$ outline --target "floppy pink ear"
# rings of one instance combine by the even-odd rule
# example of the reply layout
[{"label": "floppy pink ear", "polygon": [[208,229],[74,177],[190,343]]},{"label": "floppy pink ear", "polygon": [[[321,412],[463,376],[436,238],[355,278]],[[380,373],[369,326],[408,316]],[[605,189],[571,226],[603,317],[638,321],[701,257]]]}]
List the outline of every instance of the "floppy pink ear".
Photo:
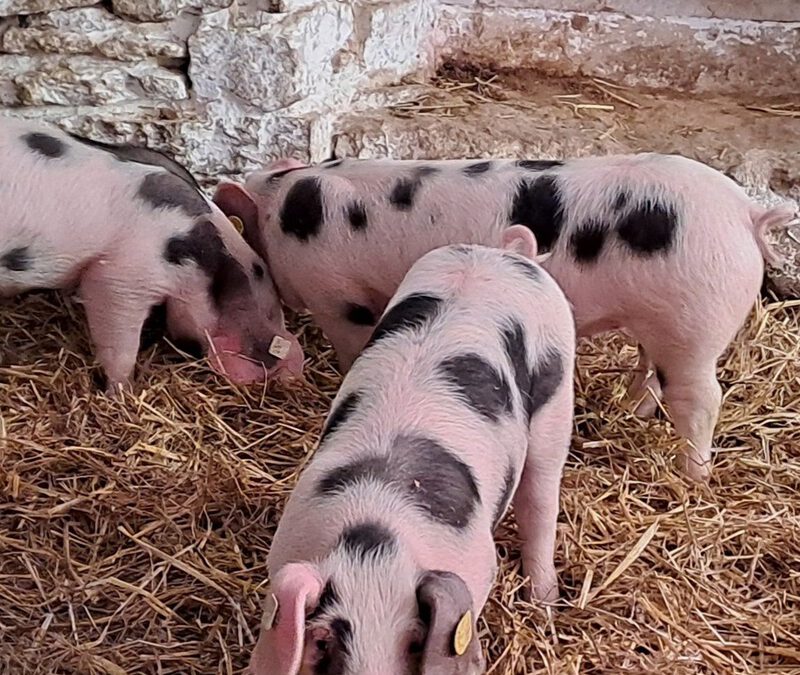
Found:
[{"label": "floppy pink ear", "polygon": [[247,671],[248,675],[297,675],[301,664],[303,653],[306,614],[317,606],[323,587],[323,582],[317,570],[307,563],[289,563],[276,574],[271,586],[271,593],[277,603],[277,614],[271,597],[268,597],[266,612],[257,643],[252,655]]},{"label": "floppy pink ear", "polygon": [[530,259],[535,259],[537,252],[537,242],[532,232],[526,227],[522,225],[512,225],[504,230],[502,234],[501,243],[502,248],[519,254]]},{"label": "floppy pink ear", "polygon": [[227,217],[237,216],[242,222],[244,229],[242,234],[247,243],[258,252],[257,246],[259,242],[258,221],[258,208],[252,196],[239,184],[223,181],[217,187],[213,197],[213,201]]}]

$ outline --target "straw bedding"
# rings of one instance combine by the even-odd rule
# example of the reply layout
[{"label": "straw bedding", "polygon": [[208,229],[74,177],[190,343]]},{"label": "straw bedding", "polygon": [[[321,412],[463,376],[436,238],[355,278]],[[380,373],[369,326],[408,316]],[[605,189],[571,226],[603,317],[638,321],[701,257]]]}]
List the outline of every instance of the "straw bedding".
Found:
[{"label": "straw bedding", "polygon": [[[47,293],[16,300],[1,309],[0,399],[0,673],[235,673],[244,666],[259,622],[259,592],[266,582],[265,559],[282,507],[299,472],[312,455],[317,434],[338,381],[332,352],[305,317],[295,323],[309,356],[308,384],[292,388],[238,389],[217,378],[201,363],[183,358],[163,342],[141,355],[137,391],[120,404],[97,393],[80,306]],[[493,673],[656,673],[800,672],[800,304],[763,301],[719,370],[726,394],[711,485],[691,487],[670,465],[677,444],[667,421],[639,421],[622,409],[626,369],[632,366],[636,351],[617,335],[581,344],[577,384],[576,430],[564,481],[557,556],[563,598],[555,608],[532,607],[520,598],[521,579],[513,515],[507,518],[497,535],[501,574],[479,625]]]}]

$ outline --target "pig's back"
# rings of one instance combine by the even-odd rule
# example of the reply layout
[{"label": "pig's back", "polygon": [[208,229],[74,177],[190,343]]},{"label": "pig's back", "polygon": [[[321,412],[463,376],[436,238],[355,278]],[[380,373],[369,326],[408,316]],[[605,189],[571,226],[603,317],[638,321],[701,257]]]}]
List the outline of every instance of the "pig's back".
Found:
[{"label": "pig's back", "polygon": [[115,248],[134,248],[133,242],[145,239],[147,234],[141,231],[141,209],[135,198],[137,188],[150,168],[135,164],[120,164],[112,155],[81,143],[55,127],[11,118],[0,118],[0,151],[3,179],[0,185],[0,256],[11,255],[16,265],[0,265],[0,289],[7,293],[40,287],[51,288],[63,287],[75,281],[80,270],[93,260]]}]

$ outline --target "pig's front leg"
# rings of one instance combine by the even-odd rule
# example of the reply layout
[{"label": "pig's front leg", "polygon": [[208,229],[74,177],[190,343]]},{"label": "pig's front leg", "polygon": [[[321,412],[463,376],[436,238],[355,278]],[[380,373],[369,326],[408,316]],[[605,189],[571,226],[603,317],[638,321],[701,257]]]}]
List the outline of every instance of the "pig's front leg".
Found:
[{"label": "pig's front leg", "polygon": [[521,479],[514,498],[515,513],[522,542],[522,559],[524,572],[531,579],[531,595],[536,600],[552,602],[558,599],[558,580],[554,564],[557,521],[559,510],[560,482],[569,447],[573,423],[573,403],[571,373],[562,382],[553,397],[532,419],[528,451]]},{"label": "pig's front leg", "polygon": [[355,324],[344,319],[326,314],[316,314],[312,312],[315,320],[324,334],[331,343],[336,353],[340,371],[343,375],[347,373],[355,360],[371,337],[374,327],[370,325]]},{"label": "pig's front leg", "polygon": [[142,327],[152,306],[158,300],[142,289],[141,284],[124,282],[116,276],[110,276],[118,272],[110,262],[104,265],[95,264],[86,271],[81,279],[80,290],[98,363],[103,369],[107,380],[106,391],[110,394],[116,394],[120,386],[127,384],[135,366]]},{"label": "pig's front leg", "polygon": [[662,386],[655,365],[642,346],[638,346],[638,361],[635,371],[634,378],[628,390],[628,402],[633,408],[634,414],[643,419],[647,419],[653,416],[658,408],[658,404],[662,397]]}]

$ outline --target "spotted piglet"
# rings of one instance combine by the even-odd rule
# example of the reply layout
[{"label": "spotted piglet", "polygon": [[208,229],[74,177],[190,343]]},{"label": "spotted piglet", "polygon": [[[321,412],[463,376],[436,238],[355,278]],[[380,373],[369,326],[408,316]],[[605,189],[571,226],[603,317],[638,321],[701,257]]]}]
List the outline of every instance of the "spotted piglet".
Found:
[{"label": "spotted piglet", "polygon": [[[709,475],[712,440],[721,400],[715,364],[743,324],[758,295],[768,250],[765,231],[789,222],[794,213],[788,208],[765,209],[750,200],[731,179],[703,164],[678,156],[644,154],[565,160],[424,161],[336,160],[312,168],[287,160],[248,177],[245,188],[223,183],[215,196],[225,212],[243,214],[248,240],[266,259],[283,300],[296,309],[308,308],[333,344],[345,370],[366,343],[375,321],[411,265],[432,248],[457,243],[496,245],[505,226],[522,223],[535,234],[540,252],[549,256],[542,264],[562,287],[573,306],[579,334],[585,336],[613,329],[625,329],[640,345],[641,362],[630,395],[634,401],[662,390],[678,432],[688,441],[680,464],[695,479]],[[651,397],[638,408],[645,415],[653,412],[657,403]]]},{"label": "spotted piglet", "polygon": [[284,330],[281,306],[263,260],[246,243],[226,216],[204,195],[190,174],[172,159],[143,148],[109,146],[70,136],[59,129],[10,118],[0,118],[0,156],[6,168],[0,187],[0,296],[11,296],[33,289],[63,289],[79,286],[97,356],[111,391],[130,378],[135,364],[141,329],[152,307],[166,302],[168,332],[175,338],[197,341],[212,352],[212,365],[238,382],[264,379],[266,371],[300,374],[303,354],[296,340]]},{"label": "spotted piglet", "polygon": [[518,225],[503,233],[504,250],[458,245],[436,249],[419,260],[410,270],[341,387],[327,421],[317,454],[301,477],[284,511],[268,558],[272,586],[261,633],[250,664],[251,675],[463,675],[483,672],[483,659],[473,628],[495,578],[496,564],[492,532],[513,497],[522,543],[522,559],[535,598],[551,600],[557,597],[557,579],[553,561],[561,474],[568,450],[573,416],[574,323],[566,298],[551,277],[530,260],[536,246],[530,231]]}]

